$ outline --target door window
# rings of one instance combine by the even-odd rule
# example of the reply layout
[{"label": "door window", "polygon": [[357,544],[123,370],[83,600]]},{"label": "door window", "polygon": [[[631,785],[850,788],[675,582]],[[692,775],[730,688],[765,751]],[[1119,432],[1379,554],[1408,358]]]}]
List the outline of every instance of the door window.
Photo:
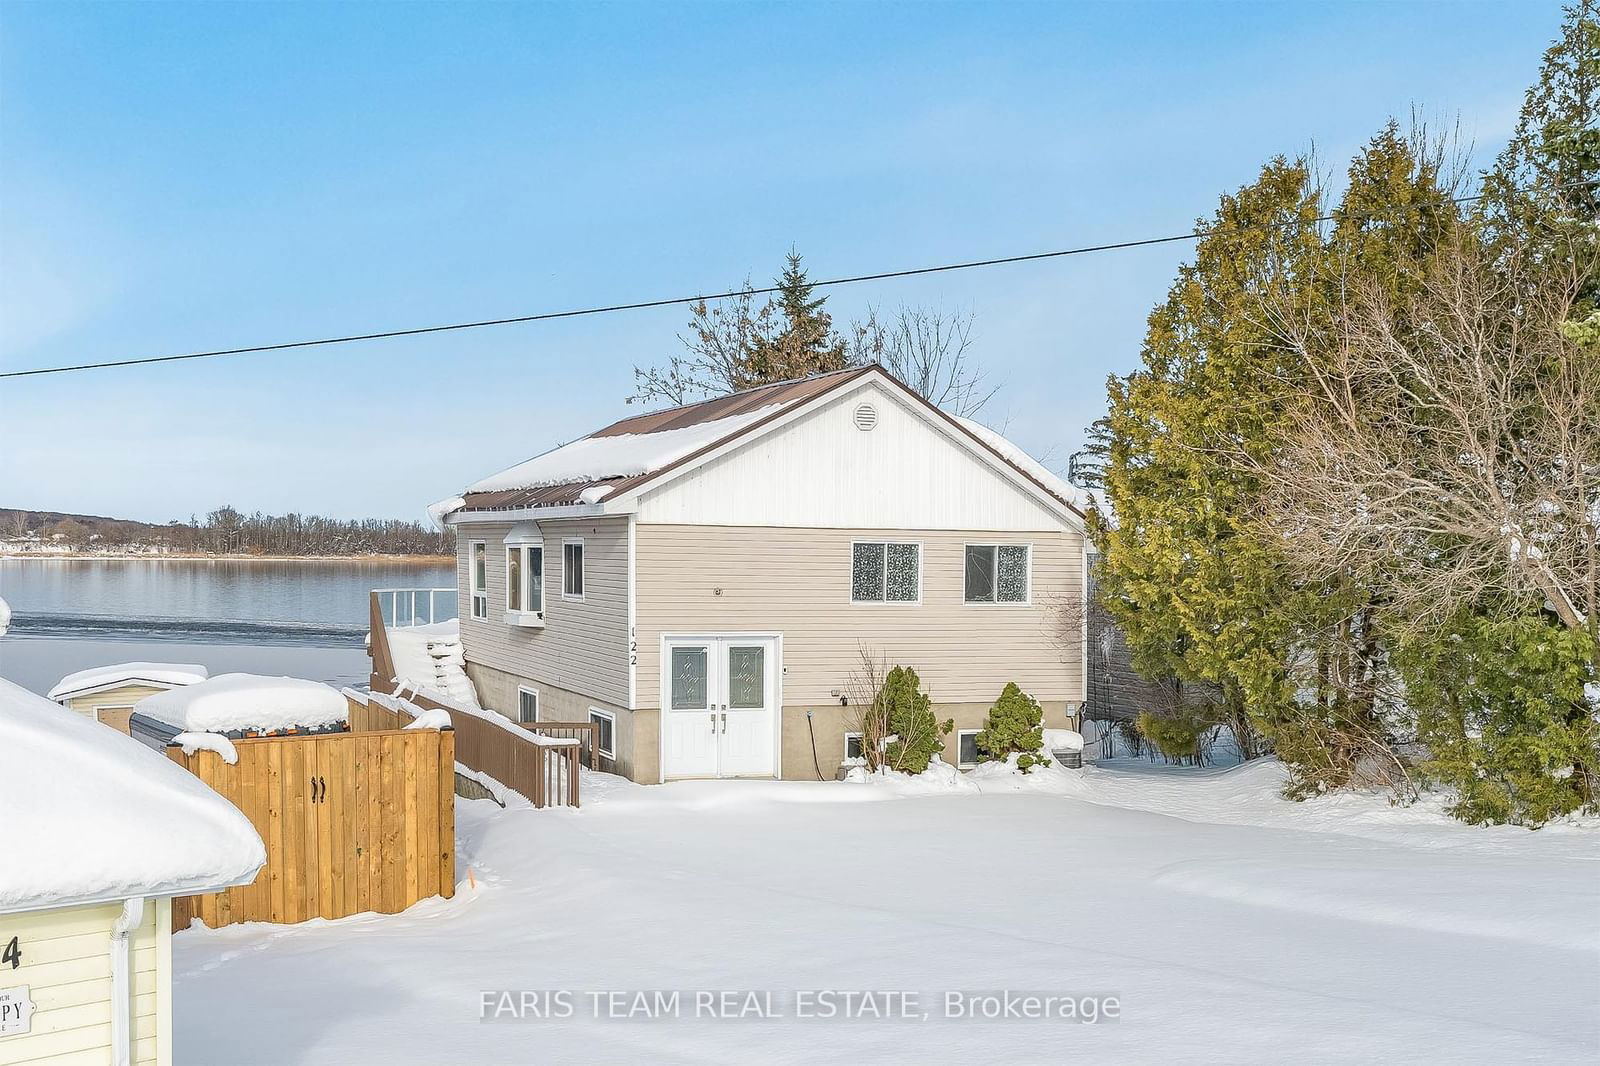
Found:
[{"label": "door window", "polygon": [[671,651],[671,709],[698,709],[707,707],[707,649],[703,647],[674,647]]},{"label": "door window", "polygon": [[728,648],[729,706],[738,709],[760,708],[765,705],[764,647],[732,647]]}]

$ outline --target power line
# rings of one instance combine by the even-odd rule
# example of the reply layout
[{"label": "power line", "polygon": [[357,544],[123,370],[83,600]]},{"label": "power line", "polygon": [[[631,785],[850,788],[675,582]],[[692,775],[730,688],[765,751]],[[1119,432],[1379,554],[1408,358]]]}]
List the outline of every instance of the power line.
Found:
[{"label": "power line", "polygon": [[[777,285],[706,294],[666,298],[475,321],[365,333],[265,345],[0,372],[0,379],[16,378],[308,348],[554,320],[681,305],[739,297],[769,295],[781,291]],[[830,287],[1132,249],[1198,239],[1208,234],[1208,230],[1199,229],[1186,233],[1018,255],[856,275],[813,282],[814,287]],[[1237,228],[1240,232],[1255,229],[1268,230],[1332,222],[1339,216],[1330,214],[1307,220],[1297,219]],[[1557,185],[1551,191],[1600,184],[1600,179]],[[1462,204],[1483,200],[1484,194],[1451,198],[1443,202]],[[1371,219],[1387,212],[1375,212],[1363,217]]]}]

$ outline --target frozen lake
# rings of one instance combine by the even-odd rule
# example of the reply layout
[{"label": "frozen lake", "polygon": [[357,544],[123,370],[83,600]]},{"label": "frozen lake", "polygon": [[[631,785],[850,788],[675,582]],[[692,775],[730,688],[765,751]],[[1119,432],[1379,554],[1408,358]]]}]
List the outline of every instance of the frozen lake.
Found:
[{"label": "frozen lake", "polygon": [[10,632],[0,639],[0,675],[42,694],[65,674],[91,666],[134,660],[198,662],[215,672],[235,670],[287,674],[340,683],[364,681],[368,670],[364,646],[370,589],[386,587],[453,587],[454,567],[431,562],[49,559],[0,559],[0,593],[14,610]]}]

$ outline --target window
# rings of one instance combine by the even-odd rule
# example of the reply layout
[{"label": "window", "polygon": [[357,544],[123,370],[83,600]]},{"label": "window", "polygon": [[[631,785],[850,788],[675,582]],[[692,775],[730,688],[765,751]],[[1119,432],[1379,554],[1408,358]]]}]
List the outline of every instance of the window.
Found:
[{"label": "window", "polygon": [[859,732],[846,732],[845,737],[845,760],[856,760],[863,759],[863,734]]},{"label": "window", "polygon": [[877,542],[855,542],[852,546],[852,601],[860,603],[915,603],[920,601],[920,545],[915,543]]},{"label": "window", "polygon": [[538,693],[535,689],[519,686],[518,691],[518,721],[522,723],[538,723]]},{"label": "window", "polygon": [[965,599],[967,603],[1028,603],[1030,591],[1030,550],[1028,545],[967,545],[965,552]]},{"label": "window", "polygon": [[590,722],[597,726],[597,747],[601,755],[613,759],[615,755],[614,742],[614,716],[608,712],[591,707],[589,713]]},{"label": "window", "polygon": [[486,542],[470,542],[469,549],[469,571],[470,613],[473,618],[483,619],[488,617],[488,607],[486,573]]},{"label": "window", "polygon": [[563,597],[573,599],[582,599],[584,595],[584,544],[582,540],[565,541],[563,547]]},{"label": "window", "polygon": [[963,768],[969,768],[977,766],[981,759],[976,740],[979,730],[963,730],[958,733],[958,767]]},{"label": "window", "polygon": [[507,548],[507,610],[512,611],[542,613],[544,609],[542,547],[530,545],[514,545]]}]

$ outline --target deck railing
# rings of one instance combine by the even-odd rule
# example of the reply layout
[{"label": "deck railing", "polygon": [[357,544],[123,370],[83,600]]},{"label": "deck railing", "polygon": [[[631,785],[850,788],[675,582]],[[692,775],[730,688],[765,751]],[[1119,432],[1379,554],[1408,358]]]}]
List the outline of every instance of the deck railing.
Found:
[{"label": "deck railing", "polygon": [[[418,708],[443,710],[450,715],[455,735],[454,761],[525,796],[535,807],[580,805],[580,767],[586,758],[591,769],[599,768],[598,727],[593,723],[554,722],[519,724],[491,710],[469,710],[436,700],[423,693],[406,690],[404,701]],[[371,630],[368,641],[372,664],[371,693],[389,693],[395,685],[393,664],[377,590],[370,599]],[[396,701],[387,696],[371,699],[363,708],[352,707],[351,729],[398,728],[411,716],[391,705]]]},{"label": "deck railing", "polygon": [[458,614],[456,587],[438,587],[434,588],[394,588],[373,590],[373,595],[377,600],[384,623],[392,628],[399,628],[430,624],[455,618]]}]

